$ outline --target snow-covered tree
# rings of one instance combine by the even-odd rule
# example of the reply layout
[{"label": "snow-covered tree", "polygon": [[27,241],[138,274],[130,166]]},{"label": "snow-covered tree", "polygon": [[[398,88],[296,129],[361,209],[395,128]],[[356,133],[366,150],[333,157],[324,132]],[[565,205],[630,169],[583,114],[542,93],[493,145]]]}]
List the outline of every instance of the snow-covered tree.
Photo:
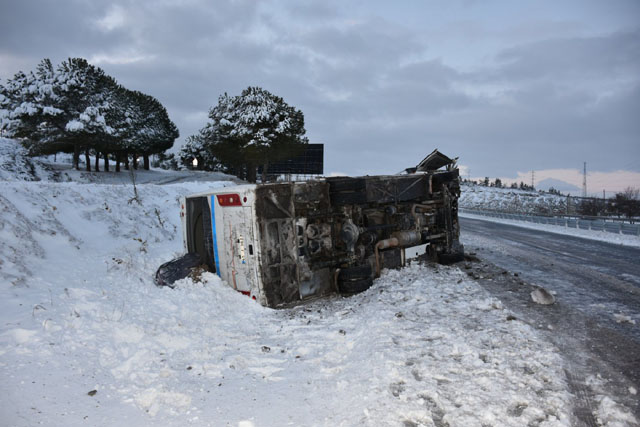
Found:
[{"label": "snow-covered tree", "polygon": [[[192,167],[194,158],[197,162],[196,169],[208,171],[221,170],[226,171],[226,169],[213,154],[210,141],[216,135],[210,135],[207,128],[201,130],[198,135],[189,136],[179,153],[180,162],[187,167]],[[209,135],[208,139],[205,135]]]},{"label": "snow-covered tree", "polygon": [[0,84],[0,128],[3,136],[10,137],[15,137],[17,129],[20,124],[20,120],[16,117],[18,116],[15,112],[25,99],[27,91],[25,89],[35,77],[32,74],[28,76],[20,70],[12,79],[7,80],[4,84]]},{"label": "snow-covered tree", "polygon": [[76,165],[80,149],[94,148],[105,141],[111,130],[104,118],[105,110],[109,108],[108,93],[115,85],[115,81],[104,74],[102,70],[89,64],[84,59],[74,58],[64,62],[55,70],[48,58],[41,61],[35,73],[19,73],[4,86],[3,95],[11,100],[6,103],[9,108],[7,121],[7,134],[21,139],[31,155],[51,154],[58,152],[73,152]]},{"label": "snow-covered tree", "polygon": [[154,161],[152,162],[152,166],[163,169],[168,170],[179,170],[179,165],[174,153],[161,152],[154,156]]},{"label": "snow-covered tree", "polygon": [[248,87],[239,96],[231,97],[225,94],[219,97],[218,105],[210,110],[209,115],[210,121],[193,140],[187,151],[199,146],[237,175],[242,176],[242,171],[246,171],[246,177],[251,183],[256,181],[256,166],[263,165],[263,178],[267,174],[269,164],[296,154],[308,141],[305,136],[304,117],[302,112],[286,104],[284,100],[259,87]]},{"label": "snow-covered tree", "polygon": [[[128,157],[137,158],[140,154],[144,159],[145,170],[149,168],[149,155],[163,152],[172,147],[175,140],[179,135],[178,129],[170,119],[163,105],[153,97],[137,91],[132,91],[120,86],[115,90],[111,92],[109,103],[110,107],[106,115],[107,123],[113,128],[111,133],[115,142],[111,144],[109,152],[115,154],[116,160],[116,170],[119,171],[120,160],[125,160],[125,166],[128,167]],[[134,160],[134,168],[137,164]]]},{"label": "snow-covered tree", "polygon": [[129,91],[129,111],[130,125],[128,134],[124,143],[126,150],[143,156],[145,169],[149,169],[149,155],[157,153],[163,152],[172,147],[175,140],[179,135],[178,130],[174,123],[170,120],[167,112],[163,105],[154,97],[135,91]]},{"label": "snow-covered tree", "polygon": [[118,88],[116,81],[105,74],[103,70],[90,64],[82,58],[74,58],[62,63],[58,68],[56,90],[60,99],[60,108],[64,113],[64,126],[66,138],[73,143],[75,157],[77,157],[79,150],[83,148],[86,156],[91,148],[96,151],[96,171],[98,168],[98,157],[100,152],[109,151],[115,142],[114,128],[108,123],[106,119],[110,109],[113,108],[112,95]]},{"label": "snow-covered tree", "polygon": [[19,72],[2,87],[2,119],[3,131],[10,137],[24,138],[33,141],[40,141],[44,144],[51,144],[59,142],[60,130],[58,126],[59,117],[62,112],[56,105],[59,99],[54,90],[56,76],[50,61],[45,59],[38,65],[36,73],[31,72],[27,74]]},{"label": "snow-covered tree", "polygon": [[89,169],[89,153],[92,149],[96,155],[96,170],[100,153],[105,156],[105,167],[108,167],[108,153],[115,153],[117,158],[123,153],[131,152],[143,155],[148,169],[148,155],[161,152],[171,147],[179,132],[160,102],[151,96],[125,89],[98,67],[91,65],[83,58],[72,58],[60,64],[55,70],[48,58],[40,62],[35,73],[19,73],[0,87],[0,124],[3,134],[21,139],[31,155],[50,154],[60,152],[73,152],[76,169],[80,152],[84,149]]}]

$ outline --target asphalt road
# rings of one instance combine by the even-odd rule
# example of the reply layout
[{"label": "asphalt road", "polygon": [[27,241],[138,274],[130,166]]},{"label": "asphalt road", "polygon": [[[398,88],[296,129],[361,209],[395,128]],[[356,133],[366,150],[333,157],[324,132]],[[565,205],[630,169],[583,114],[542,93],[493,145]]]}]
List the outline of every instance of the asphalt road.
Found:
[{"label": "asphalt road", "polygon": [[[468,239],[482,258],[510,271],[517,272],[527,281],[532,282],[556,293],[557,298],[617,329],[640,342],[640,249],[529,229],[486,221],[465,218],[461,218],[462,240]],[[625,321],[626,317],[637,322],[636,327],[626,327],[633,324]],[[490,239],[490,244],[480,245],[473,242]]]},{"label": "asphalt road", "polygon": [[[584,425],[595,425],[589,414],[593,412],[590,396],[596,395],[597,391],[589,390],[588,379],[589,375],[602,375],[608,382],[609,390],[640,418],[640,406],[637,396],[629,394],[629,386],[640,391],[640,249],[469,218],[460,218],[462,240],[466,253],[475,253],[479,261],[464,266],[486,289],[499,298],[522,319],[538,329],[560,349],[567,361],[567,377],[576,395],[583,396],[576,413]],[[556,303],[550,307],[533,303],[529,297],[533,285],[541,286],[556,295]]]}]

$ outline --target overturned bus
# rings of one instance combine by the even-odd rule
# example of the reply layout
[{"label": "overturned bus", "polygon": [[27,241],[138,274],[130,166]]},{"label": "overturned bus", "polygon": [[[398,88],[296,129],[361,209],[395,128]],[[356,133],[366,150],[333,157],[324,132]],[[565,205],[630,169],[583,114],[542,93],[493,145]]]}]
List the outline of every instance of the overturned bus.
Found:
[{"label": "overturned bus", "polygon": [[348,294],[360,292],[369,288],[382,269],[402,267],[409,258],[424,254],[442,263],[456,262],[463,258],[463,250],[459,240],[457,205],[460,189],[456,162],[435,150],[407,174],[390,176],[334,177],[311,181],[243,185],[218,189],[185,197],[180,201],[185,256],[162,265],[156,274],[156,284],[172,286],[174,281],[187,275],[190,268],[199,266],[217,274],[230,286],[269,307],[283,307],[309,298],[338,292]]}]

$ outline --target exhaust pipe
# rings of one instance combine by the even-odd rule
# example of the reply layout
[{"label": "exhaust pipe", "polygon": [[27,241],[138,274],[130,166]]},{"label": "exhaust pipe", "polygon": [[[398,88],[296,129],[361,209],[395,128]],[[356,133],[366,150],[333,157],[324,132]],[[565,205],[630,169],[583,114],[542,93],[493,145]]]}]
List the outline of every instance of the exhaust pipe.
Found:
[{"label": "exhaust pipe", "polygon": [[377,242],[374,249],[376,264],[376,277],[380,277],[380,270],[381,272],[379,251],[382,250],[394,247],[405,247],[414,246],[422,243],[421,233],[417,231],[400,231],[392,233],[390,238],[382,240]]}]

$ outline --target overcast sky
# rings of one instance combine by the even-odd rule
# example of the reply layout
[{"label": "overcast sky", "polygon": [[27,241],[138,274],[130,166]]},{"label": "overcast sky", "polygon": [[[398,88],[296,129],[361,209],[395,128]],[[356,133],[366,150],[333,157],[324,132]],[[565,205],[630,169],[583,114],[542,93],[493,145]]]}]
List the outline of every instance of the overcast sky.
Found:
[{"label": "overcast sky", "polygon": [[249,86],[262,86],[304,112],[309,141],[325,143],[325,172],[355,175],[394,173],[416,164],[435,148],[458,158],[466,176],[531,179],[531,170],[536,170],[536,182],[553,176],[581,187],[582,162],[587,161],[589,192],[614,191],[629,185],[640,187],[640,0],[472,1],[280,1],[134,0],[128,1],[0,0],[0,79],[10,78],[17,70],[30,71],[45,56],[56,64],[69,57],[84,57],[126,86],[153,95],[163,103],[182,134],[176,145],[205,125],[208,112],[222,92],[236,95]]}]

